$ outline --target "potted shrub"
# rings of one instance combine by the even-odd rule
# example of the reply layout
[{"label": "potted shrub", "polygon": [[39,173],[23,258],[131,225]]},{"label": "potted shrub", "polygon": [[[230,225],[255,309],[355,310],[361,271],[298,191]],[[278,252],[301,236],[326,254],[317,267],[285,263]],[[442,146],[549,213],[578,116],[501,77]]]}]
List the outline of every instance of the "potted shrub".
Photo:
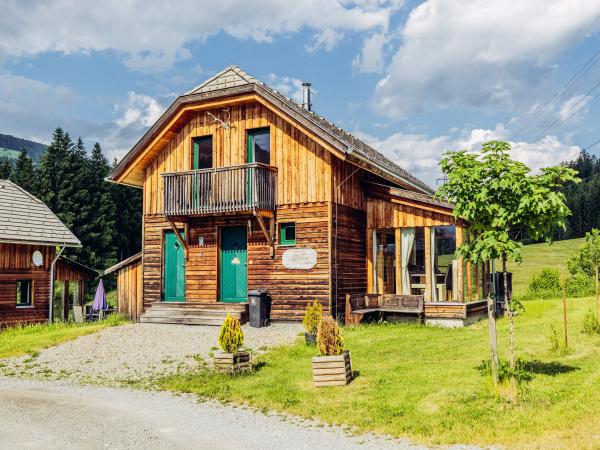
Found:
[{"label": "potted shrub", "polygon": [[234,373],[246,370],[250,370],[252,366],[251,353],[247,351],[242,351],[238,350],[244,345],[244,336],[241,327],[240,321],[228,314],[222,325],[218,340],[222,351],[214,354],[213,359],[213,366],[216,371],[226,373]]},{"label": "potted shrub", "polygon": [[313,382],[315,387],[338,385],[345,385],[349,383],[352,378],[352,372],[351,359],[349,351],[343,349],[343,340],[338,323],[331,316],[327,316],[320,321],[318,326],[317,337],[317,347],[321,356],[313,357],[312,360]]},{"label": "potted shrub", "polygon": [[305,335],[305,340],[307,345],[312,345],[316,344],[317,329],[322,317],[322,307],[320,303],[315,301],[311,304],[307,305],[303,321],[303,324],[306,330]]}]

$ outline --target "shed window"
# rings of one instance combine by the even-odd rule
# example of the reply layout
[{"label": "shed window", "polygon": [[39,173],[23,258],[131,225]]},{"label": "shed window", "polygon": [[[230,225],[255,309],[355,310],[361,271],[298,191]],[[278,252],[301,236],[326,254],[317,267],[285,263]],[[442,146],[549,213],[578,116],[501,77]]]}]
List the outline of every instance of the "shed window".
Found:
[{"label": "shed window", "polygon": [[213,155],[212,136],[204,136],[202,137],[194,138],[193,143],[192,169],[207,169],[213,167]]},{"label": "shed window", "polygon": [[248,130],[248,163],[257,163],[270,164],[270,132],[269,128],[261,128],[257,129]]},{"label": "shed window", "polygon": [[19,307],[32,306],[32,289],[33,285],[32,280],[22,280],[17,282],[16,302],[16,306]]},{"label": "shed window", "polygon": [[280,226],[280,245],[296,245],[296,230],[295,223],[282,223]]}]

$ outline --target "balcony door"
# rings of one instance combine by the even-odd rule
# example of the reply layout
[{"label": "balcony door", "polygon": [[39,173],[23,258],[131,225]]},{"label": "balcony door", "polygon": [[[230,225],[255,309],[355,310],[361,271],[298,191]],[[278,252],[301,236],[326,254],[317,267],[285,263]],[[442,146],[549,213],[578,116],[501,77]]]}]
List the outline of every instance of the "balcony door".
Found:
[{"label": "balcony door", "polygon": [[184,249],[181,245],[174,232],[169,231],[164,233],[164,250],[163,254],[164,262],[164,284],[164,297],[163,295],[164,302],[185,302],[185,256]]},{"label": "balcony door", "polygon": [[[213,157],[212,136],[197,137],[193,139],[192,162],[192,170],[208,169],[213,167]],[[193,176],[192,197],[194,208],[208,205],[212,189],[212,173],[198,173]]]},{"label": "balcony door", "polygon": [[220,267],[219,273],[220,287],[220,300],[223,302],[245,302],[247,299],[247,232],[246,227],[225,227],[221,228],[220,243],[220,259],[219,263]]}]

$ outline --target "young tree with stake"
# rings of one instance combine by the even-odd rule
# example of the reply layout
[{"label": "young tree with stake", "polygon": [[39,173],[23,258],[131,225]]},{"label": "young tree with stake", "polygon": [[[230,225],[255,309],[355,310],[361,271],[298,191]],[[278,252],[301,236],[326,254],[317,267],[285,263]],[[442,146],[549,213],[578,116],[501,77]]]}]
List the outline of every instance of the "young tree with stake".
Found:
[{"label": "young tree with stake", "polygon": [[566,183],[579,181],[575,170],[562,166],[547,167],[534,175],[526,164],[510,159],[510,143],[498,141],[484,142],[481,152],[452,151],[445,154],[441,162],[442,172],[448,176],[448,182],[440,188],[436,195],[454,203],[454,216],[465,221],[470,239],[459,246],[456,252],[466,260],[475,263],[499,259],[502,263],[506,312],[509,322],[509,360],[511,369],[515,369],[514,305],[508,294],[506,263],[508,259],[519,263],[522,259],[522,244],[511,236],[511,230],[522,229],[534,240],[545,240],[550,242],[556,227],[565,227],[565,221],[570,212],[565,202],[565,196],[560,190]]}]

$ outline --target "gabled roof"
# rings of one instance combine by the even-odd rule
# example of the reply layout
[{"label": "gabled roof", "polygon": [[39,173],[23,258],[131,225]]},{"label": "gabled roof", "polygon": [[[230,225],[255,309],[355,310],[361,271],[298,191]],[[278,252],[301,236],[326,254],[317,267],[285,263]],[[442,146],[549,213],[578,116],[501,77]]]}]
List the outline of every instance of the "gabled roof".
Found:
[{"label": "gabled roof", "polygon": [[243,71],[236,66],[230,66],[177,99],[173,103],[162,116],[147,132],[133,148],[119,163],[107,177],[111,180],[116,180],[136,157],[160,131],[169,119],[184,105],[216,98],[255,93],[261,96],[287,114],[331,145],[345,154],[347,158],[368,170],[372,171],[385,178],[424,193],[430,194],[434,192],[427,184],[413,176],[366,143],[317,114],[304,108],[299,104]]},{"label": "gabled roof", "polygon": [[104,275],[108,275],[121,269],[130,265],[131,264],[141,260],[142,256],[142,252],[138,252],[140,253],[135,254],[124,260],[104,270]]},{"label": "gabled roof", "polygon": [[74,235],[44,203],[20,187],[8,180],[0,180],[0,242],[11,243],[47,245],[58,245],[72,247],[81,247],[81,243]]}]

